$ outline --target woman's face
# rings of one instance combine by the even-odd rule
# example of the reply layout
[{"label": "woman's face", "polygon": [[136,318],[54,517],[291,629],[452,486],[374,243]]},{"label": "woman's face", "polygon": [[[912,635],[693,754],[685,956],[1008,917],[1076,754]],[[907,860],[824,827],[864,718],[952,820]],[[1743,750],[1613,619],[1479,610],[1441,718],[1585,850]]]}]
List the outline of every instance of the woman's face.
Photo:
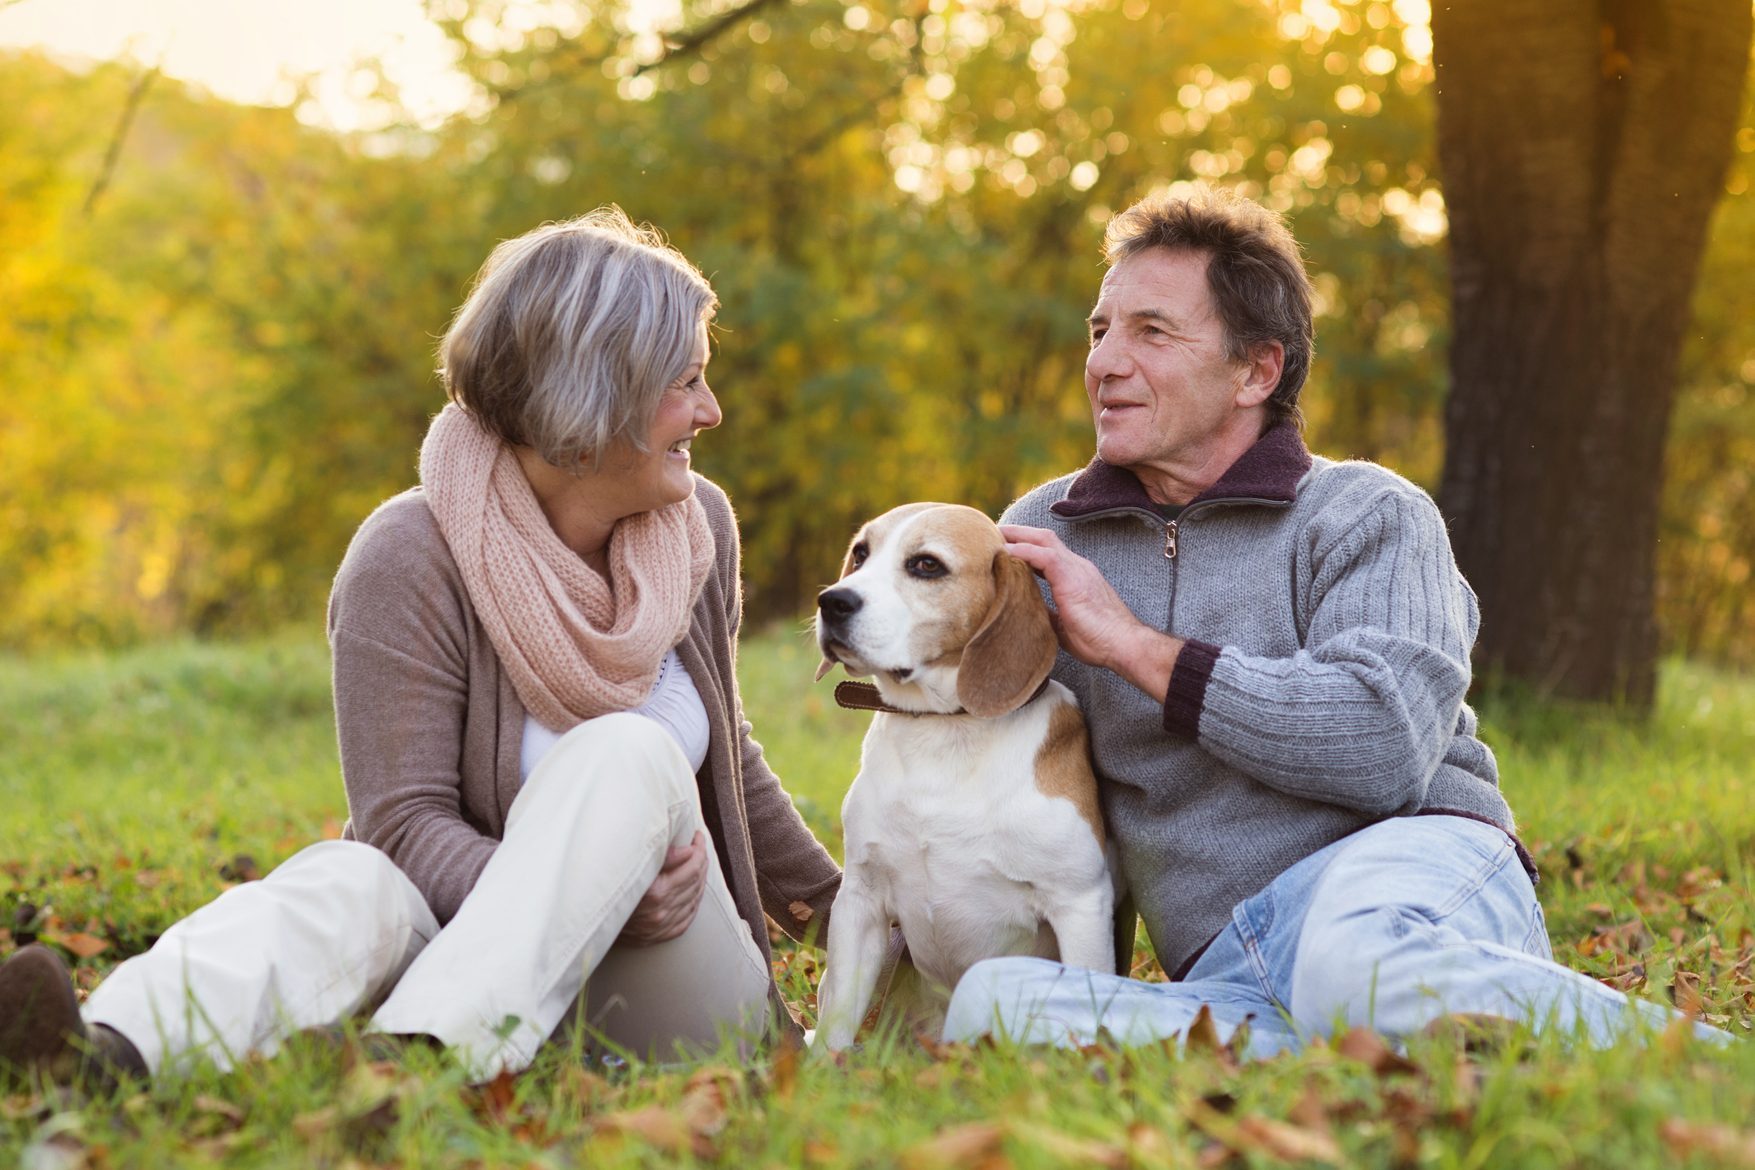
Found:
[{"label": "woman's face", "polygon": [[631,443],[619,443],[609,452],[602,469],[619,482],[616,486],[629,512],[648,511],[685,500],[692,494],[690,443],[699,432],[719,425],[723,416],[704,375],[710,354],[705,321],[698,330],[696,348],[684,373],[664,390],[647,435],[647,450],[641,453]]}]

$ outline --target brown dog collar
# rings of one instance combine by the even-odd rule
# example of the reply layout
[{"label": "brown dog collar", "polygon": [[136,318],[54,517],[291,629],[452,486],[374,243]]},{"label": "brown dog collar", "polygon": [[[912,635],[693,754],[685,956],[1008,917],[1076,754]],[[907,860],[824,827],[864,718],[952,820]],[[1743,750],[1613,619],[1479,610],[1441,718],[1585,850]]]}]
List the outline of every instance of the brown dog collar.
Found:
[{"label": "brown dog collar", "polygon": [[[845,709],[877,712],[915,717],[964,715],[969,713],[962,708],[949,712],[925,711],[912,711],[899,708],[887,703],[875,685],[857,680],[846,680],[837,684],[834,690],[834,697],[837,705]],[[1019,706],[1019,710],[1038,699],[1046,691],[1051,680],[1046,677],[1039,687]]]}]

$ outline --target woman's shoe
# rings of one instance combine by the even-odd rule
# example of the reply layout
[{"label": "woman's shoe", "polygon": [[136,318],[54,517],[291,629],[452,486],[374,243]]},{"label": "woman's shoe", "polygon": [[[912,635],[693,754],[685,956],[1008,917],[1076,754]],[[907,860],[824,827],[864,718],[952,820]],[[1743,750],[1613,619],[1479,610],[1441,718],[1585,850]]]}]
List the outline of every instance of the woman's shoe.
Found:
[{"label": "woman's shoe", "polygon": [[101,1024],[88,1028],[81,1017],[70,971],[55,951],[36,944],[21,949],[0,966],[0,1082],[21,1082],[36,1076],[56,1084],[78,1084],[91,1089],[108,1090],[125,1078],[145,1080],[150,1075],[136,1047],[118,1032]]}]

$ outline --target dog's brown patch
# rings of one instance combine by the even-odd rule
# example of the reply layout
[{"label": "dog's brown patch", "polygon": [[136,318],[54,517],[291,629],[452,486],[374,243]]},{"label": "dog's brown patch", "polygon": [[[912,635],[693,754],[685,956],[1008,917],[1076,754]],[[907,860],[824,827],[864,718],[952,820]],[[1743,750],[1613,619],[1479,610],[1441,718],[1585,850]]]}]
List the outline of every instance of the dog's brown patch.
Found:
[{"label": "dog's brown patch", "polygon": [[1045,796],[1068,799],[1091,827],[1100,847],[1104,842],[1104,827],[1098,801],[1097,781],[1091,766],[1087,728],[1081,714],[1075,704],[1063,702],[1056,705],[1050,715],[1049,727],[1036,755],[1035,774],[1037,787]]}]

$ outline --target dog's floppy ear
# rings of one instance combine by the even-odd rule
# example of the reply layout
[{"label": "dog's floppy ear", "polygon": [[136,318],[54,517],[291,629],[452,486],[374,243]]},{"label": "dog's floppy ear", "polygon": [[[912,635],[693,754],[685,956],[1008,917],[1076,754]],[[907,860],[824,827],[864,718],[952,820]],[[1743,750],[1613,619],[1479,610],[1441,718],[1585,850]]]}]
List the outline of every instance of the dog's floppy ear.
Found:
[{"label": "dog's floppy ear", "polygon": [[1028,564],[1001,551],[994,557],[995,596],[983,622],[963,651],[957,683],[959,701],[968,712],[981,717],[996,717],[1017,709],[1027,701],[1048,676],[1057,656],[1058,645],[1045,604]]}]

